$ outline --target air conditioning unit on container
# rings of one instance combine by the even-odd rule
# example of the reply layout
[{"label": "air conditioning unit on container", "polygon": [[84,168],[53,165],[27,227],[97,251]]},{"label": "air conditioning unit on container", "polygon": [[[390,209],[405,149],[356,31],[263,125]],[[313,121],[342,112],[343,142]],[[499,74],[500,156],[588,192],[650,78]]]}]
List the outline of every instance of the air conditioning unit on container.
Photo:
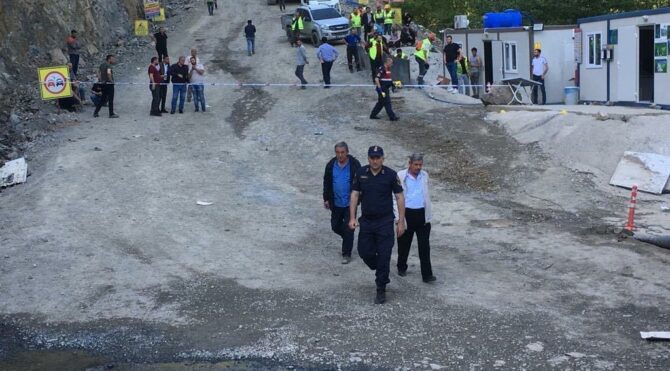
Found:
[{"label": "air conditioning unit on container", "polygon": [[469,25],[469,21],[467,15],[458,15],[454,17],[454,28],[457,29],[467,29]]}]

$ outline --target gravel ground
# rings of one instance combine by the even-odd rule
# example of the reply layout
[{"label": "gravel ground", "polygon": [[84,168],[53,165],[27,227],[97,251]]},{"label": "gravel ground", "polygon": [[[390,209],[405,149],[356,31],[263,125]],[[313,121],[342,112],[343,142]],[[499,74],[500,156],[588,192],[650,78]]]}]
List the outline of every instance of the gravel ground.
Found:
[{"label": "gravel ground", "polygon": [[[189,104],[184,115],[148,118],[149,98],[145,87],[117,88],[119,120],[85,116],[40,140],[33,148],[29,182],[0,193],[0,369],[245,369],[547,369],[630,370],[670,368],[668,345],[640,340],[639,331],[667,330],[670,252],[630,241],[616,242],[614,228],[625,215],[625,196],[603,190],[592,175],[573,171],[536,143],[515,140],[504,125],[487,120],[484,107],[441,104],[416,91],[400,91],[394,100],[401,122],[367,120],[375,98],[374,91],[358,89],[226,89],[207,86],[208,113],[195,113]],[[373,144],[384,146],[387,166],[400,168],[411,151],[425,151],[427,169],[433,176],[435,218],[432,237],[433,267],[439,281],[430,285],[421,282],[415,248],[412,252],[408,277],[400,278],[392,271],[387,305],[373,306],[374,276],[357,257],[346,267],[339,263],[339,242],[329,227],[329,214],[319,206],[323,166],[332,155],[332,144],[347,140],[354,155],[364,160],[365,149]],[[279,28],[279,10],[256,0],[234,12],[221,11],[213,17],[204,16],[205,9],[194,9],[191,25],[171,40],[171,51],[199,47],[212,81],[293,81],[293,52]],[[241,31],[245,19],[253,18],[259,30],[257,55],[247,58]],[[350,74],[340,62],[335,66],[333,83],[367,81],[368,73]],[[306,73],[307,81],[318,82],[320,73],[311,45],[307,46],[312,62]],[[123,77],[144,81],[145,63],[136,64],[140,71],[127,68]],[[212,206],[197,206],[196,201],[212,202]]]}]

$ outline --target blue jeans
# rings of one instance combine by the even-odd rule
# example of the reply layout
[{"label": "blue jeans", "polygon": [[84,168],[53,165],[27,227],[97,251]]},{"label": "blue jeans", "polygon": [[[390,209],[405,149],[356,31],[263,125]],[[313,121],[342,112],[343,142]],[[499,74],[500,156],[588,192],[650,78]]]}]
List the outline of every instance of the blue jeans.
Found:
[{"label": "blue jeans", "polygon": [[196,111],[199,111],[199,103],[203,112],[207,111],[206,110],[206,105],[204,93],[204,85],[200,84],[194,84],[196,85],[192,85],[193,89],[193,97]]},{"label": "blue jeans", "polygon": [[457,89],[458,85],[457,68],[457,64],[454,60],[454,62],[448,62],[447,65],[447,69],[449,73],[451,80],[452,86]]},{"label": "blue jeans", "polygon": [[186,88],[187,90],[186,84],[173,84],[173,93],[171,103],[171,112],[175,112],[177,104],[177,100],[179,97],[179,111],[182,112],[184,108],[184,105],[186,93]]},{"label": "blue jeans", "polygon": [[247,47],[248,53],[249,55],[254,54],[255,54],[255,38],[246,38],[247,42]]}]

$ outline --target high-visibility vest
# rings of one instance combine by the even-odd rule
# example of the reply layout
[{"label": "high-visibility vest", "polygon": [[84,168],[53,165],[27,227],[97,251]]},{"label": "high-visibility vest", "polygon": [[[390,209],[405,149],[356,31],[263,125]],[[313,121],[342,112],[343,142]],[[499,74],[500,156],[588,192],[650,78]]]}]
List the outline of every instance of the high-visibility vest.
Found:
[{"label": "high-visibility vest", "polygon": [[423,61],[427,61],[427,58],[426,51],[422,49],[415,52],[415,56],[423,60]]},{"label": "high-visibility vest", "polygon": [[361,15],[352,13],[351,16],[351,21],[352,27],[356,28],[360,28],[362,26]]},{"label": "high-visibility vest", "polygon": [[430,51],[432,47],[432,45],[429,38],[425,38],[427,39],[422,40],[422,48],[425,53],[426,59],[430,56]]},{"label": "high-visibility vest", "polygon": [[381,10],[374,13],[374,18],[376,23],[382,23],[384,20],[384,12],[385,11]]},{"label": "high-visibility vest", "polygon": [[302,17],[298,17],[297,19],[295,18],[293,19],[292,26],[292,30],[301,30],[301,32],[304,28]]},{"label": "high-visibility vest", "polygon": [[[457,65],[457,73],[458,75],[467,74],[467,67],[465,71],[463,71],[463,67],[460,61],[459,61]],[[467,57],[463,57],[463,60],[466,67],[468,64],[468,60]]]},{"label": "high-visibility vest", "polygon": [[369,49],[369,56],[371,60],[375,60],[377,56],[377,40],[372,40],[371,43],[371,45]]},{"label": "high-visibility vest", "polygon": [[387,12],[388,11],[384,11],[384,23],[387,24],[393,24],[394,18],[394,10],[390,10]]}]

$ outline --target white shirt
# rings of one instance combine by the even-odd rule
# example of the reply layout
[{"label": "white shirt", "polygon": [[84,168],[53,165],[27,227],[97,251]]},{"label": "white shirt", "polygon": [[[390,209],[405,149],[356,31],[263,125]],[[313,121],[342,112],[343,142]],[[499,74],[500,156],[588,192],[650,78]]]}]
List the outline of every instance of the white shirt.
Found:
[{"label": "white shirt", "polygon": [[[429,189],[429,176],[426,171],[422,170],[419,176],[416,181],[421,184],[421,190],[423,197],[423,201],[425,212],[425,219],[426,223],[430,223],[432,219],[432,206],[430,198]],[[406,207],[409,207],[407,203],[408,193],[408,184],[407,180],[412,177],[408,176],[408,171],[409,170],[405,169],[398,172],[398,177],[401,182],[402,187],[405,194],[406,202],[405,200]],[[395,197],[393,197],[395,220],[398,221],[398,216],[397,203]]]},{"label": "white shirt", "polygon": [[404,180],[405,184],[405,207],[409,209],[421,209],[425,208],[425,199],[423,193],[423,184],[422,182],[423,174],[419,173],[418,177],[416,178],[408,172],[408,173]]},{"label": "white shirt", "polygon": [[542,56],[538,56],[540,57],[534,57],[532,61],[532,74],[536,76],[542,76],[544,73],[544,68],[548,63],[546,59]]},{"label": "white shirt", "polygon": [[[190,83],[193,84],[204,84],[205,80],[204,73],[202,75],[197,72],[197,71],[193,71],[193,66],[194,65],[190,65],[189,68],[189,74],[192,70],[193,72],[191,76]],[[196,64],[196,68],[204,71],[204,66],[201,64]]]}]

